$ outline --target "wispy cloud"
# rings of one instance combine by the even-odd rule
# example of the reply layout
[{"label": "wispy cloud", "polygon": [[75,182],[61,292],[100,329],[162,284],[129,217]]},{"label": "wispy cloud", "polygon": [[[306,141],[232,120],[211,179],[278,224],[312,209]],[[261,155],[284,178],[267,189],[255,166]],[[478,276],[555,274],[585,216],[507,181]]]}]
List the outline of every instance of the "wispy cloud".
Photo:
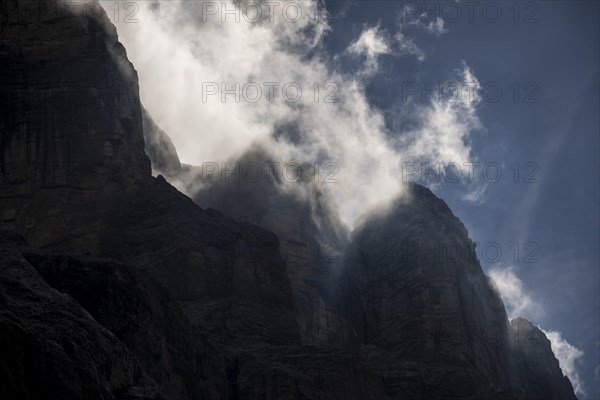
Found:
[{"label": "wispy cloud", "polygon": [[543,331],[550,341],[553,352],[556,357],[563,372],[570,380],[577,395],[586,396],[586,392],[584,387],[583,382],[578,373],[576,365],[579,363],[584,354],[584,352],[578,349],[566,341],[562,336],[560,332],[541,330]]},{"label": "wispy cloud", "polygon": [[398,54],[403,56],[406,55],[411,55],[416,57],[420,61],[424,61],[426,57],[425,53],[415,44],[414,40],[408,37],[404,34],[402,32],[398,32],[394,37],[399,47]]},{"label": "wispy cloud", "polygon": [[514,266],[509,266],[505,267],[496,267],[489,271],[489,275],[493,280],[500,292],[503,301],[507,309],[507,313],[511,319],[520,316],[533,321],[539,320],[543,316],[544,312],[542,306],[534,300],[530,292],[526,289],[524,284],[514,271]]},{"label": "wispy cloud", "polygon": [[472,133],[483,128],[477,112],[481,99],[479,92],[480,86],[479,82],[467,64],[463,62],[463,67],[454,71],[453,81],[459,91],[450,102],[434,98],[427,103],[416,104],[410,112],[418,118],[415,125],[397,138],[397,146],[402,149],[402,153],[405,159],[417,162],[433,161],[441,163],[454,162],[461,165],[472,160],[472,151],[469,140]]},{"label": "wispy cloud", "polygon": [[397,57],[410,56],[414,56],[420,61],[425,61],[425,54],[415,43],[413,39],[405,35],[401,32],[396,33],[391,40],[389,34],[377,25],[370,27],[366,27],[359,36],[348,48],[349,54],[365,56],[365,66],[363,73],[368,76],[372,76],[378,69],[378,60],[381,55],[391,55]]},{"label": "wispy cloud", "polygon": [[[477,116],[478,97],[466,96],[459,101],[446,104],[435,102],[407,105],[405,114],[416,121],[409,128],[390,131],[381,111],[371,105],[365,91],[368,77],[341,72],[332,65],[332,56],[323,50],[322,39],[330,29],[326,18],[314,18],[315,2],[292,2],[303,9],[301,19],[292,23],[279,9],[262,4],[264,18],[255,24],[225,13],[222,6],[207,16],[205,2],[139,2],[138,24],[117,24],[118,32],[139,75],[142,100],[158,124],[172,137],[183,163],[197,165],[213,161],[227,161],[240,155],[253,144],[259,142],[283,160],[298,160],[310,162],[333,161],[339,168],[336,178],[339,183],[329,185],[328,189],[344,222],[350,226],[367,209],[402,192],[401,161],[432,160],[470,161],[472,157],[469,136],[481,125]],[[352,44],[349,51],[366,56],[368,68],[376,69],[379,56],[387,54],[420,54],[405,35],[400,44],[377,26],[366,28]],[[456,72],[459,79],[477,81],[472,70],[465,63]],[[291,96],[300,89],[302,98],[294,102],[287,101],[282,92],[288,83]],[[234,10],[241,5],[226,1],[226,10]],[[257,92],[258,85],[263,96],[252,102]],[[266,83],[274,84],[272,97]],[[207,84],[214,93],[207,96]]]},{"label": "wispy cloud", "polygon": [[477,182],[472,185],[471,190],[462,196],[463,200],[471,203],[480,204],[484,202],[485,198],[485,194],[488,187],[488,182]]},{"label": "wispy cloud", "polygon": [[433,34],[439,37],[440,36],[448,32],[448,28],[445,28],[445,23],[443,18],[437,17],[435,21],[433,21],[426,25],[425,30],[429,33]]},{"label": "wispy cloud", "polygon": [[370,74],[374,73],[378,68],[378,57],[384,54],[389,54],[391,50],[386,37],[380,30],[379,26],[375,26],[363,30],[360,36],[348,47],[348,51],[352,54],[359,55],[364,55],[366,58],[366,72]]}]

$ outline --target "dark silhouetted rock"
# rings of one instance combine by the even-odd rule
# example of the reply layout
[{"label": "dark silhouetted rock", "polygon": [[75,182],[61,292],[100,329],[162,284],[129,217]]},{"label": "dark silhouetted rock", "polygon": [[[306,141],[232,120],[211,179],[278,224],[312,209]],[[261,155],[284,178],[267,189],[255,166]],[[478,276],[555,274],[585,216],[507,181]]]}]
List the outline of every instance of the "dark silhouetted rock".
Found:
[{"label": "dark silhouetted rock", "polygon": [[199,334],[186,319],[179,306],[164,287],[159,285],[146,274],[129,266],[112,261],[87,258],[80,259],[58,254],[46,253],[28,249],[24,254],[25,259],[39,272],[50,286],[73,297],[80,304],[102,325],[118,337],[136,356],[145,370],[157,383],[168,397],[174,399],[194,399],[198,398],[221,399],[228,398],[229,383],[227,379],[225,361],[220,348],[211,344],[206,337]]},{"label": "dark silhouetted rock", "polygon": [[136,72],[126,56],[126,51],[117,38],[116,30],[104,12],[84,12],[82,3],[77,3],[81,8],[70,11],[59,1],[6,0],[2,2],[0,16],[0,108],[3,112],[0,118],[0,126],[2,130],[0,160],[0,185],[3,189],[3,201],[11,194],[18,198],[31,196],[34,188],[42,187],[99,185],[116,178],[131,179],[145,175],[150,171],[150,164],[144,152],[144,143]]},{"label": "dark silhouetted rock", "polygon": [[509,376],[517,399],[522,400],[576,400],[571,383],[563,373],[556,358],[553,354],[550,341],[540,329],[523,318],[516,318],[511,321],[510,332],[510,339],[512,354],[510,372]]},{"label": "dark silhouetted rock", "polygon": [[133,353],[116,337],[92,318],[73,298],[50,287],[23,256],[24,240],[12,234],[1,233],[0,238],[0,398],[13,400],[58,399],[73,400],[86,399],[163,399],[160,388],[145,372]]},{"label": "dark silhouetted rock", "polygon": [[427,189],[418,185],[411,185],[407,196],[366,217],[363,222],[353,233],[353,239],[347,254],[347,267],[363,305],[362,316],[356,313],[355,326],[364,344],[362,351],[364,359],[383,376],[389,398],[413,398],[444,399],[453,398],[486,399],[509,391],[506,362],[508,321],[501,299],[490,287],[475,255],[475,249],[463,225],[452,213],[445,203]]},{"label": "dark silhouetted rock", "polygon": [[[7,12],[2,14],[2,39],[13,47],[3,47],[0,105],[5,111],[0,116],[2,139],[0,166],[0,206],[3,211],[0,228],[13,230],[22,235],[35,247],[60,249],[75,254],[109,257],[132,263],[148,271],[172,292],[194,324],[206,323],[205,331],[218,333],[218,340],[228,343],[252,338],[275,343],[295,342],[299,336],[291,292],[283,260],[278,256],[278,240],[273,234],[249,225],[241,225],[217,212],[202,210],[163,179],[151,177],[150,163],[144,152],[142,114],[137,85],[137,75],[118,40],[115,29],[104,13],[61,12],[57,2],[51,7],[38,6],[37,2],[3,2]],[[121,99],[122,87],[129,88],[126,99]],[[58,108],[46,109],[54,103]]]},{"label": "dark silhouetted rock", "polygon": [[327,194],[327,188],[319,174],[319,166],[285,160],[279,160],[264,145],[256,144],[238,159],[214,166],[218,169],[213,174],[213,166],[187,168],[179,177],[195,202],[204,207],[216,208],[240,221],[255,224],[275,233],[280,241],[280,252],[287,265],[287,273],[293,290],[298,322],[301,330],[303,343],[310,345],[322,345],[342,348],[348,346],[350,327],[340,314],[338,275],[343,261],[343,255],[348,239],[348,230],[341,221]]}]

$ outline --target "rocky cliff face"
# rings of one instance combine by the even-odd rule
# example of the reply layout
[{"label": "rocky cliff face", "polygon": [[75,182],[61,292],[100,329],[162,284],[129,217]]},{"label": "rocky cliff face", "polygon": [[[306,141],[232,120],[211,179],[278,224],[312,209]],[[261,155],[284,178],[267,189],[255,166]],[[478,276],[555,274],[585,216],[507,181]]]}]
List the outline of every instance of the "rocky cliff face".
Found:
[{"label": "rocky cliff face", "polygon": [[[61,242],[69,237],[86,235],[77,227],[90,211],[86,204],[108,193],[124,191],[128,185],[150,173],[150,163],[143,150],[144,142],[136,71],[127,59],[124,47],[118,42],[115,28],[104,14],[83,10],[83,2],[73,11],[67,10],[61,1],[2,1],[0,16],[0,67],[3,72],[0,77],[0,129],[2,133],[0,141],[0,203],[2,226],[23,233],[34,246]],[[89,230],[102,230],[102,222],[96,218]],[[93,246],[94,237],[82,238]]]},{"label": "rocky cliff face", "polygon": [[[341,352],[314,350],[302,350],[293,297],[276,236],[251,224],[237,222],[216,211],[201,209],[160,177],[152,178],[141,135],[144,122],[137,92],[129,93],[131,102],[120,102],[114,83],[137,83],[132,65],[123,62],[124,53],[105,14],[54,14],[33,2],[3,2],[3,67],[11,73],[2,76],[2,106],[8,106],[16,97],[19,101],[0,117],[2,140],[2,176],[0,197],[3,213],[1,228],[17,231],[37,248],[61,250],[80,257],[107,257],[125,262],[149,273],[169,290],[193,325],[218,346],[217,353],[199,345],[200,361],[184,336],[178,339],[162,326],[180,320],[154,286],[114,267],[106,269],[94,261],[76,262],[30,257],[51,284],[76,296],[100,322],[117,334],[159,383],[154,385],[174,398],[224,397],[239,398],[357,398],[363,394],[376,393],[372,374]],[[40,100],[49,89],[38,81],[61,88],[52,102],[71,109],[46,111],[46,103]],[[90,276],[83,292],[78,287],[81,274]],[[63,168],[47,179],[52,164]],[[323,381],[320,376],[327,369],[332,380]],[[332,375],[334,364],[347,372]],[[227,364],[224,371],[217,368],[223,356]],[[203,378],[193,382],[198,368]],[[56,63],[52,70],[39,65]],[[131,291],[132,299],[122,296]],[[67,132],[66,142],[60,135]]]},{"label": "rocky cliff face", "polygon": [[573,392],[573,388],[568,378],[564,376],[552,351],[550,342],[543,332],[530,322],[522,318],[516,318],[511,321],[509,336],[512,351],[510,360],[509,377],[517,399],[530,399],[534,400],[549,399],[564,399],[575,400],[576,397]]},{"label": "rocky cliff face", "polygon": [[[152,177],[151,168],[181,182],[193,168],[181,166],[168,137],[152,120],[139,103],[136,74],[105,13],[65,13],[59,3],[9,0],[0,4],[0,108],[0,228],[23,235],[4,234],[0,263],[1,339],[0,365],[1,393],[7,398],[330,399],[478,399],[573,398],[572,392],[546,342],[538,350],[509,338],[515,327],[508,322],[503,305],[479,266],[466,230],[445,204],[424,187],[412,186],[412,197],[393,202],[384,212],[370,213],[349,240],[322,188],[307,185],[309,174],[295,188],[281,183],[281,176],[261,184],[241,181],[231,185],[209,182],[193,193],[196,203],[221,209],[235,218],[200,207],[161,177]],[[263,161],[264,149],[254,148],[241,158],[241,162]]]},{"label": "rocky cliff face", "polygon": [[14,186],[15,195],[31,195],[31,187],[53,187],[85,184],[81,179],[101,175],[88,172],[114,172],[125,179],[147,174],[150,164],[143,150],[143,131],[140,123],[141,111],[138,93],[137,74],[127,59],[124,47],[118,42],[115,28],[104,14],[86,13],[84,18],[82,9],[71,13],[55,2],[27,1],[2,1],[0,28],[2,45],[0,49],[0,65],[2,69],[0,105],[2,109],[2,150],[0,164],[3,188]]},{"label": "rocky cliff face", "polygon": [[[106,15],[64,13],[56,2],[49,9],[32,2],[10,1],[2,3],[2,67],[5,72],[0,79],[1,107],[9,112],[0,115],[2,173],[0,199],[3,213],[1,227],[19,232],[35,247],[61,249],[79,255],[104,256],[134,263],[137,267],[148,271],[166,286],[183,307],[191,320],[221,343],[249,342],[293,343],[299,335],[284,262],[277,255],[277,237],[253,226],[240,225],[216,212],[204,211],[162,179],[150,176],[150,162],[144,153],[143,124],[135,73]],[[129,88],[127,102],[121,99],[121,85]],[[160,345],[153,340],[146,347]],[[104,285],[112,283],[104,276]]]},{"label": "rocky cliff face", "polygon": [[575,399],[570,382],[563,374],[553,353],[549,341],[541,331],[525,320],[518,318],[509,323],[502,301],[493,284],[483,273],[475,253],[475,247],[464,226],[452,213],[448,206],[428,189],[416,184],[409,184],[407,197],[396,200],[365,216],[353,234],[346,256],[345,267],[350,277],[350,289],[361,301],[360,309],[353,309],[354,330],[361,340],[361,357],[382,379],[387,398],[474,399]]},{"label": "rocky cliff face", "polygon": [[[15,43],[2,58],[2,67],[9,72],[2,75],[2,105],[11,111],[0,116],[2,135],[2,174],[0,203],[6,214],[0,227],[17,231],[36,247],[58,248],[81,254],[110,257],[135,263],[165,284],[184,307],[194,322],[212,320],[208,328],[217,330],[226,341],[239,337],[234,334],[243,328],[245,335],[276,342],[293,340],[298,334],[283,261],[276,257],[278,243],[274,235],[251,226],[242,226],[218,213],[203,211],[161,178],[154,179],[150,173],[150,163],[144,152],[143,123],[135,70],[125,57],[125,50],[117,40],[115,29],[105,14],[52,12],[55,8],[38,7],[37,2],[4,2],[3,39]],[[127,101],[119,99],[121,86],[131,87]],[[59,109],[47,110],[47,92],[52,93],[49,104],[58,103]],[[56,176],[51,165],[58,165],[62,172]]]},{"label": "rocky cliff face", "polygon": [[18,235],[0,232],[0,355],[0,395],[6,399],[164,399],[159,385],[148,376],[134,354],[114,335],[99,323],[79,304],[70,296],[50,287],[22,254],[27,251],[32,251]]},{"label": "rocky cliff face", "polygon": [[208,174],[209,168],[191,169],[179,175],[195,202],[202,206],[215,208],[243,222],[255,224],[275,233],[280,241],[280,252],[287,265],[287,273],[294,295],[298,323],[300,327],[303,343],[313,345],[325,345],[346,348],[352,339],[348,337],[349,325],[340,313],[338,276],[342,268],[343,255],[348,239],[348,230],[341,222],[327,195],[327,188],[318,176],[319,171],[312,165],[280,160],[265,147],[257,144],[238,159],[219,165],[217,173]]},{"label": "rocky cliff face", "polygon": [[61,254],[38,251],[28,248],[21,248],[23,257],[51,287],[72,297],[99,323],[115,335],[137,358],[143,369],[158,385],[167,397],[174,399],[193,399],[198,397],[217,399],[229,398],[225,360],[220,351],[207,337],[193,328],[170,293],[146,274],[131,266],[113,261],[93,258],[75,258]]},{"label": "rocky cliff face", "polygon": [[508,397],[510,391],[506,371],[508,320],[501,300],[491,288],[477,260],[473,243],[469,239],[465,228],[444,203],[427,189],[417,185],[411,185],[408,197],[394,202],[366,219],[353,234],[346,265],[362,303],[362,315],[356,314],[355,327],[363,342],[363,356],[385,379],[387,396],[411,398],[494,398],[498,393]]}]

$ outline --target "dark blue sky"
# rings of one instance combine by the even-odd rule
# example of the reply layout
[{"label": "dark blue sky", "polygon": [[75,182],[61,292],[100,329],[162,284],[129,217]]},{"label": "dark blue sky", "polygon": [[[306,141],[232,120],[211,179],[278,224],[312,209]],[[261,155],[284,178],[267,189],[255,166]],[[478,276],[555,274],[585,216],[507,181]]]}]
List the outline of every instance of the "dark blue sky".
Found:
[{"label": "dark blue sky", "polygon": [[[599,383],[594,377],[594,371],[600,363],[599,250],[600,246],[599,139],[599,39],[600,9],[597,1],[564,1],[518,2],[518,22],[515,22],[515,2],[504,1],[489,7],[487,21],[481,10],[487,2],[478,2],[471,20],[464,4],[458,3],[463,13],[456,23],[450,21],[455,15],[442,13],[443,2],[427,2],[430,9],[437,7],[448,31],[439,37],[405,24],[406,32],[426,54],[426,61],[420,62],[414,57],[381,56],[379,72],[371,79],[367,89],[371,102],[385,111],[391,128],[397,107],[402,107],[402,86],[407,82],[423,83],[430,87],[448,80],[450,72],[466,62],[482,85],[489,84],[502,89],[502,96],[497,102],[483,101],[478,113],[484,129],[472,137],[472,151],[481,163],[499,163],[504,176],[496,183],[489,183],[481,203],[469,203],[462,198],[467,189],[464,184],[445,183],[435,189],[467,226],[472,239],[481,243],[498,243],[504,252],[499,263],[511,264],[533,299],[543,307],[545,313],[536,321],[546,330],[558,330],[567,341],[585,352],[578,369],[589,399],[600,399]],[[366,26],[380,25],[381,30],[393,34],[398,33],[403,8],[407,3],[388,1],[359,1],[355,2],[330,2],[336,18],[326,42],[328,53],[341,54]],[[354,64],[347,56],[338,58],[339,69],[351,71]],[[480,256],[483,268],[488,271],[497,264]],[[502,9],[502,16],[493,24],[495,5]],[[518,162],[520,173],[517,184],[512,167]],[[514,261],[514,241],[520,249],[518,262]],[[525,256],[535,251],[532,263],[523,262]],[[529,173],[537,182],[524,182]],[[496,95],[491,91],[486,94],[491,99]]]}]

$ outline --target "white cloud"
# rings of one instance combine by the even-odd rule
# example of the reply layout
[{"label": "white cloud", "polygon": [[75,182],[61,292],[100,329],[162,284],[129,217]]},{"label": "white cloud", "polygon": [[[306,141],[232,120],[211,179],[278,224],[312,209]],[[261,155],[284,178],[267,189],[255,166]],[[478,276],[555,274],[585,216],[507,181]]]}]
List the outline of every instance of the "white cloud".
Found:
[{"label": "white cloud", "polygon": [[371,74],[377,70],[378,66],[378,56],[385,54],[389,54],[391,50],[388,44],[388,40],[380,30],[378,25],[364,30],[363,30],[359,38],[348,47],[348,51],[352,54],[359,55],[366,55],[366,73]]},{"label": "white cloud", "polygon": [[427,22],[430,16],[426,11],[417,16],[414,8],[407,5],[407,7],[402,7],[402,14],[399,19],[399,25],[401,29],[405,27],[415,27],[424,29],[426,33],[433,34],[438,37],[450,31],[445,26],[445,22],[442,17],[436,16],[435,20]]},{"label": "white cloud", "polygon": [[420,61],[424,61],[426,56],[424,52],[417,46],[413,40],[402,33],[398,32],[394,37],[399,46],[398,55],[411,55],[416,57]]},{"label": "white cloud", "polygon": [[417,57],[419,61],[424,61],[426,57],[425,53],[414,41],[414,40],[406,35],[405,31],[418,31],[422,30],[428,34],[432,34],[438,37],[448,32],[448,30],[445,26],[444,18],[438,17],[433,21],[426,23],[428,17],[427,13],[422,14],[418,17],[414,16],[414,11],[409,7],[403,7],[403,14],[400,18],[397,25],[398,31],[394,37],[399,45],[400,49],[398,54],[403,55],[413,55]]},{"label": "white cloud", "polygon": [[585,353],[567,342],[558,331],[546,331],[542,329],[542,330],[551,342],[552,351],[558,360],[560,367],[565,375],[569,378],[577,395],[586,396],[583,382],[579,376],[576,366]]},{"label": "white cloud", "polygon": [[437,17],[435,21],[430,22],[425,28],[427,32],[435,35],[439,37],[443,34],[448,32],[449,31],[445,28],[445,24],[443,19],[439,17]]},{"label": "white cloud", "polygon": [[394,40],[390,40],[386,32],[381,30],[379,26],[365,28],[360,35],[348,48],[348,53],[356,55],[363,55],[366,57],[364,74],[371,76],[378,68],[378,60],[381,55],[387,54],[397,56],[414,56],[420,61],[425,61],[425,54],[415,43],[412,39],[400,32],[393,36]]},{"label": "white cloud", "polygon": [[[520,316],[530,320],[535,320],[541,317],[544,312],[542,307],[533,299],[531,295],[526,289],[523,283],[514,272],[514,268],[510,266],[508,267],[499,267],[492,269],[489,273],[500,293],[505,304],[510,319]],[[576,365],[584,353],[563,339],[560,332],[552,331],[546,331],[539,327],[550,340],[553,353],[558,360],[560,367],[565,375],[570,379],[576,394],[585,396],[585,392],[582,381],[577,371]]]},{"label": "white cloud", "polygon": [[456,90],[455,94],[442,95],[432,98],[429,103],[417,105],[416,109],[412,110],[418,117],[419,122],[416,127],[403,133],[397,140],[397,145],[401,148],[404,158],[414,162],[431,160],[440,163],[454,162],[461,166],[472,159],[471,150],[469,139],[472,133],[482,128],[481,123],[477,115],[477,108],[482,99],[478,93],[480,86],[478,81],[469,67],[465,63],[462,69],[455,71],[455,78],[452,82]]},{"label": "white cloud", "polygon": [[[253,143],[260,142],[285,161],[296,160],[311,162],[333,161],[339,166],[338,183],[327,186],[344,222],[350,226],[367,209],[402,192],[401,164],[403,160],[472,160],[469,136],[480,126],[476,113],[478,98],[463,98],[454,103],[424,102],[409,107],[417,123],[408,130],[388,131],[381,112],[370,105],[364,90],[364,76],[348,75],[334,69],[329,55],[321,49],[323,36],[330,29],[325,18],[314,18],[315,2],[290,2],[302,7],[300,20],[292,22],[282,12],[283,6],[271,10],[263,3],[263,21],[249,24],[242,13],[237,23],[234,15],[224,14],[222,4],[217,4],[221,12],[206,15],[206,2],[141,2],[136,24],[117,23],[118,34],[139,74],[142,101],[157,122],[172,138],[183,163],[197,165],[213,161],[222,162],[238,156]],[[374,64],[378,57],[389,52],[419,54],[406,38],[398,51],[379,28],[368,28],[352,46],[352,51],[363,54]],[[246,95],[237,102],[234,95],[227,95],[222,99],[222,84],[231,89],[239,82],[241,92],[252,81],[262,88],[262,98],[252,103]],[[288,83],[300,85],[302,97],[297,103],[287,103],[282,97],[282,87]],[[461,81],[475,79],[471,70],[465,64],[457,73]],[[268,101],[267,82],[275,82],[280,85],[272,101]],[[214,83],[220,92],[207,97],[207,86]],[[312,85],[319,83],[318,101]],[[228,11],[236,9],[232,2],[226,2]],[[278,130],[284,132],[276,140],[272,134]],[[101,2],[108,9],[113,2]],[[336,102],[325,102],[327,96]],[[295,138],[286,137],[292,131]]]},{"label": "white cloud", "polygon": [[544,313],[542,307],[533,298],[522,282],[515,273],[512,266],[506,267],[496,267],[489,271],[489,275],[493,280],[500,293],[510,319],[520,316],[530,320],[538,320]]},{"label": "white cloud", "polygon": [[486,182],[481,183],[476,183],[472,189],[461,197],[465,200],[472,203],[479,204],[483,203],[485,199],[485,193],[487,189],[488,185]]}]

